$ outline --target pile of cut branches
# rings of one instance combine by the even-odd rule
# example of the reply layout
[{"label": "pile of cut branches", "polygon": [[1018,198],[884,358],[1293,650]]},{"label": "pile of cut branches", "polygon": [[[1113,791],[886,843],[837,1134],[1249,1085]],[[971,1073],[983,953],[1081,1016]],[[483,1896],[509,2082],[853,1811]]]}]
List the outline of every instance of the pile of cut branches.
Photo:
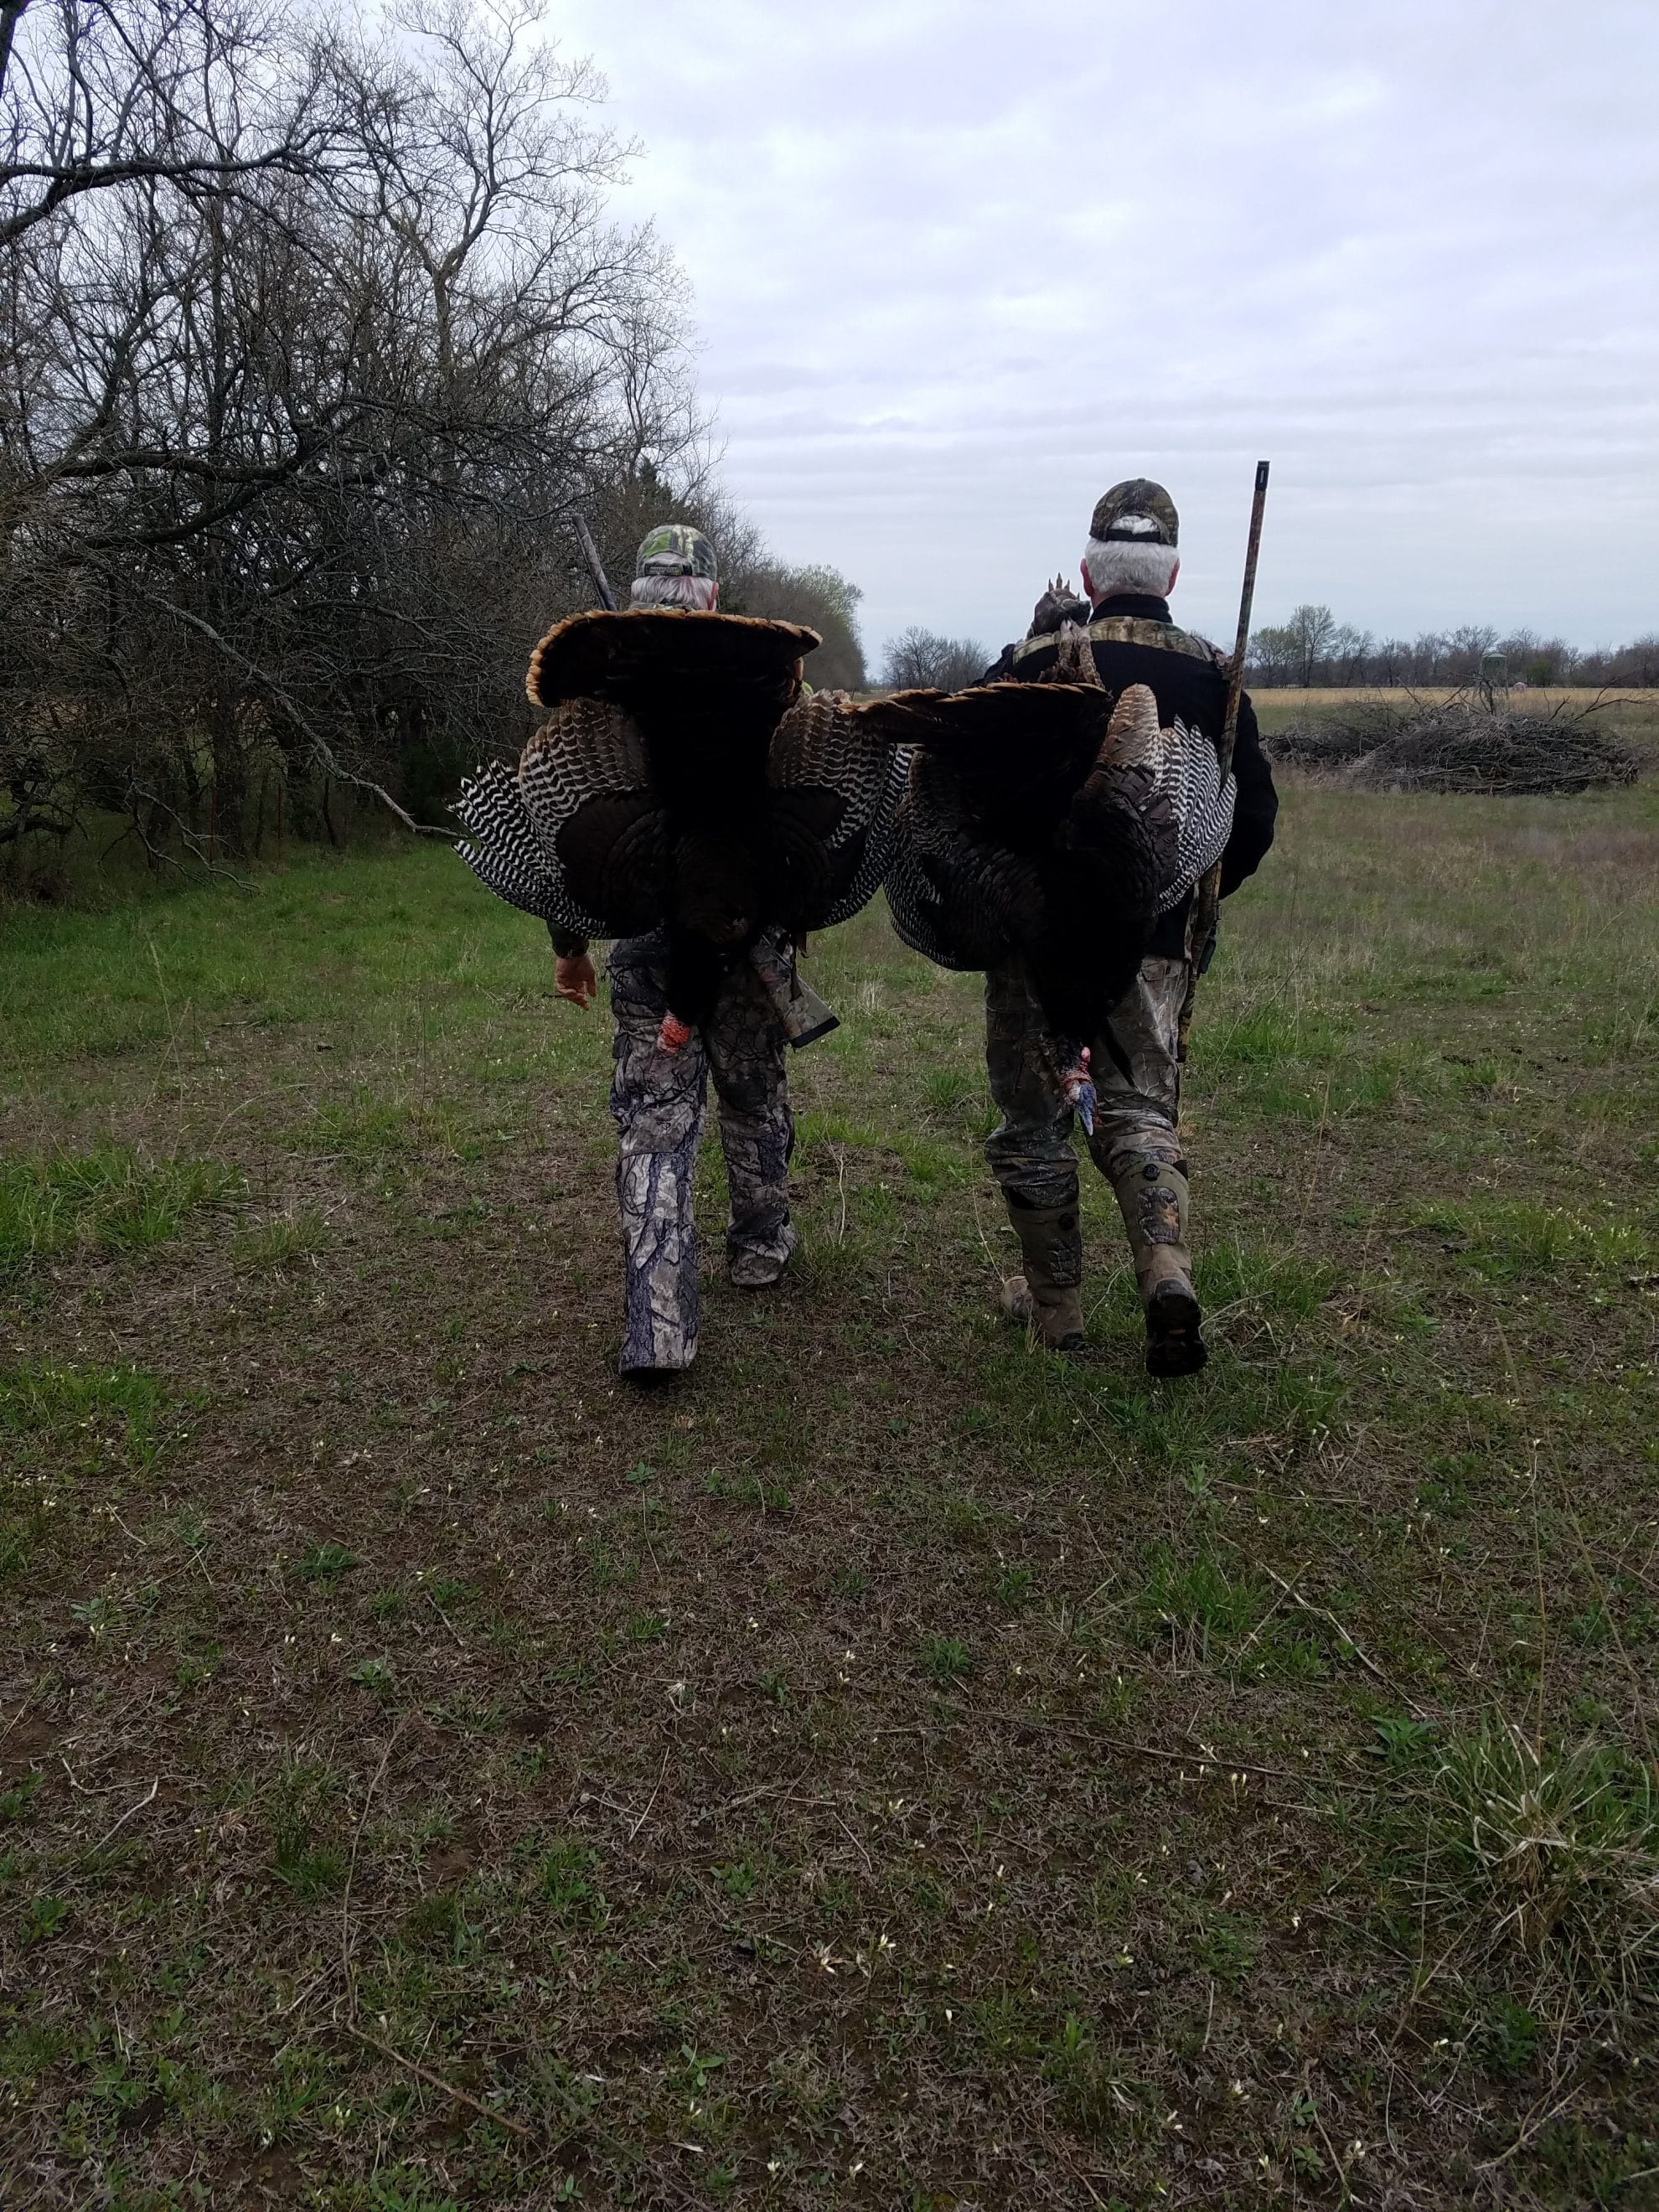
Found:
[{"label": "pile of cut branches", "polygon": [[1594,721],[1595,708],[1543,714],[1488,708],[1479,695],[1462,695],[1439,704],[1361,701],[1334,714],[1300,721],[1263,740],[1273,761],[1321,774],[1349,787],[1383,791],[1563,795],[1636,781],[1638,762],[1620,741]]}]

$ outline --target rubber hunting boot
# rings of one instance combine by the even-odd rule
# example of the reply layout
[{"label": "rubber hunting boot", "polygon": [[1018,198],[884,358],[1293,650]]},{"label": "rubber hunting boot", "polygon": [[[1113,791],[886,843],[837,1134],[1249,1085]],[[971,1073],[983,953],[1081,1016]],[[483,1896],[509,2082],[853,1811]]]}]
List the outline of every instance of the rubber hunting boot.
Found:
[{"label": "rubber hunting boot", "polygon": [[1201,1311],[1192,1279],[1192,1260],[1188,1241],[1189,1187],[1184,1168],[1146,1153],[1132,1153],[1121,1158],[1111,1179],[1127,1231],[1146,1323],[1146,1367],[1150,1375],[1162,1379],[1196,1372],[1205,1365],[1208,1356],[1200,1334]]},{"label": "rubber hunting boot", "polygon": [[1034,1328],[1044,1347],[1065,1353],[1080,1353],[1085,1347],[1080,1295],[1082,1248],[1076,1202],[1062,1207],[1040,1208],[1019,1204],[1008,1196],[1008,1214],[1021,1244],[1025,1272],[1009,1279],[1003,1287],[1000,1304],[1009,1317]]}]

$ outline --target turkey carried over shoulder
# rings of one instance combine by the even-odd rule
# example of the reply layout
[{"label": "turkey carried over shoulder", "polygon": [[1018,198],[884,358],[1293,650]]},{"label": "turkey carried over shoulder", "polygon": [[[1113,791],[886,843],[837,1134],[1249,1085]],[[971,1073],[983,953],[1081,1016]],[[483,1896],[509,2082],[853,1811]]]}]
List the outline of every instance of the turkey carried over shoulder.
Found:
[{"label": "turkey carried over shoulder", "polygon": [[1091,665],[1075,659],[1061,667],[1066,680],[988,684],[916,708],[916,747],[900,813],[901,847],[886,886],[897,930],[905,941],[941,966],[981,969],[1022,957],[1046,1021],[1067,1062],[1099,1035],[1133,980],[1160,915],[1176,905],[1224,846],[1231,814],[1231,782],[1223,788],[1214,745],[1201,732],[1160,726],[1156,698],[1146,684],[1132,684],[1116,697],[1101,687]]},{"label": "turkey carried over shoulder", "polygon": [[875,894],[892,859],[917,694],[858,704],[842,693],[805,694],[801,659],[821,641],[815,632],[793,624],[690,611],[655,609],[578,615],[551,629],[532,657],[526,691],[550,716],[526,744],[515,772],[496,762],[465,784],[458,811],[471,836],[457,849],[492,891],[561,929],[597,939],[665,931],[670,1012],[689,1028],[705,1021],[729,969],[769,929],[795,938],[851,917]]}]

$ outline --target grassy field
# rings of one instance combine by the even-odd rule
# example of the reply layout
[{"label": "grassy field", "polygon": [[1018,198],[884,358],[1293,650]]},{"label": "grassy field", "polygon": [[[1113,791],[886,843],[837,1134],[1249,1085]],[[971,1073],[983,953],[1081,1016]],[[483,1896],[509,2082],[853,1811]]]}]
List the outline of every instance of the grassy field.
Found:
[{"label": "grassy field", "polygon": [[977,1152],[988,1123],[974,981],[934,973],[899,949],[878,910],[824,943],[811,969],[846,1026],[797,1060],[799,1262],[777,1293],[742,1301],[710,1266],[700,1368],[665,1396],[620,1391],[604,1018],[554,1006],[545,935],[485,896],[445,851],[298,863],[247,897],[219,887],[105,913],[0,915],[0,2200],[13,2208],[299,2204],[406,2212],[461,2206],[1007,2208],[1650,2206],[1659,2200],[1659,1777],[1650,1728],[1659,1639],[1659,1077],[1655,1026],[1659,789],[1565,801],[1413,800],[1292,789],[1265,875],[1232,904],[1195,1030],[1188,1122],[1214,1358],[1202,1378],[1156,1389],[1140,1376],[1135,1302],[1108,1194],[1088,1180],[1091,1364],[1034,1353],[994,1314],[1014,1253]]}]

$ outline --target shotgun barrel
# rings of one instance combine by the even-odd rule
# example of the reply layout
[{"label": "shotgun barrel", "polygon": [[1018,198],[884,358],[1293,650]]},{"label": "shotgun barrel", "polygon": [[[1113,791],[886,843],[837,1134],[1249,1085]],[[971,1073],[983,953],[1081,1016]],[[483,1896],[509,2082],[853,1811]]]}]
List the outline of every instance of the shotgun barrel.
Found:
[{"label": "shotgun barrel", "polygon": [[[1270,466],[1265,459],[1257,463],[1235,649],[1229,672],[1225,714],[1218,750],[1223,786],[1232,768]],[[1214,932],[1218,908],[1222,863],[1219,858],[1196,886],[1188,918],[1186,946],[1188,976],[1178,1027],[1178,1057],[1184,1062],[1196,991],[1199,968]]]},{"label": "shotgun barrel", "polygon": [[609,611],[617,611],[617,603],[607,577],[595,542],[585,515],[577,511],[573,517],[574,527],[586,565],[603,607]]}]

